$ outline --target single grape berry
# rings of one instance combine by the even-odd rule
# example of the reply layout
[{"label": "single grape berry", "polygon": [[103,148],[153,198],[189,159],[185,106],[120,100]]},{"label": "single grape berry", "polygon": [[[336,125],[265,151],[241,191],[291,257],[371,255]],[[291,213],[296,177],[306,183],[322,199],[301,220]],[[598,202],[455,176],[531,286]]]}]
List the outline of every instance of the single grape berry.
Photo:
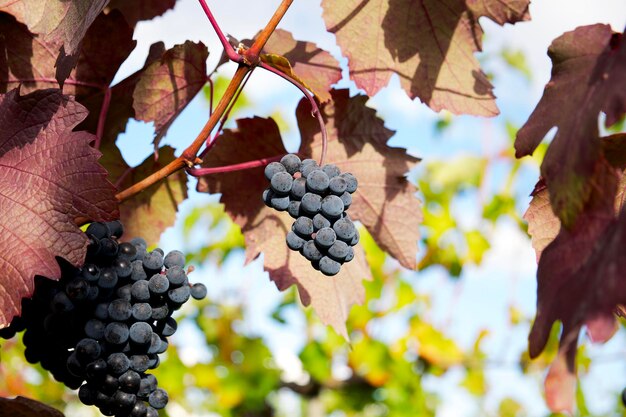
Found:
[{"label": "single grape berry", "polygon": [[293,182],[293,177],[287,172],[278,172],[271,178],[271,189],[276,193],[281,196],[288,194],[291,190]]},{"label": "single grape berry", "polygon": [[114,375],[120,375],[124,373],[129,369],[130,365],[130,361],[126,354],[120,352],[118,353],[111,353],[107,359],[107,363],[109,371]]},{"label": "single grape berry", "polygon": [[313,216],[319,212],[321,208],[321,200],[322,200],[321,196],[313,193],[306,193],[303,197],[301,201],[301,209],[306,213]]},{"label": "single grape berry", "polygon": [[183,253],[177,250],[173,250],[166,255],[164,259],[164,266],[167,268],[171,268],[175,266],[182,267],[185,265],[185,257]]},{"label": "single grape berry", "polygon": [[287,245],[291,250],[298,251],[304,246],[305,240],[292,231],[289,231],[286,238]]},{"label": "single grape berry", "polygon": [[340,240],[336,240],[333,245],[329,247],[327,252],[329,257],[334,260],[338,262],[343,262],[346,258],[351,248],[348,244]]},{"label": "single grape berry", "polygon": [[357,190],[358,182],[355,176],[350,173],[343,173],[339,175],[346,181],[347,186],[347,190],[349,193],[353,193]]},{"label": "single grape berry", "polygon": [[135,343],[139,345],[145,345],[151,342],[152,334],[152,327],[148,323],[144,322],[137,322],[132,324],[129,330],[129,337],[131,342]]},{"label": "single grape berry", "polygon": [[299,171],[301,167],[301,160],[297,155],[293,154],[287,154],[281,158],[280,162],[285,168],[288,173],[292,175]]},{"label": "single grape berry", "polygon": [[167,405],[168,401],[168,397],[167,393],[163,390],[158,388],[153,392],[151,393],[148,399],[150,405],[156,409],[162,409]]},{"label": "single grape berry", "polygon": [[293,231],[301,237],[305,238],[309,238],[314,231],[312,219],[307,217],[302,216],[297,218],[293,225]]},{"label": "single grape berry", "polygon": [[319,213],[313,217],[313,222],[314,230],[317,231],[325,227],[331,227],[331,223],[323,214]]},{"label": "single grape berry", "polygon": [[327,276],[331,276],[335,275],[339,272],[341,265],[337,262],[326,256],[325,256],[320,259],[319,264],[320,271]]},{"label": "single grape berry", "polygon": [[301,202],[299,201],[294,200],[290,201],[288,206],[287,211],[291,217],[297,219],[300,215],[300,208]]},{"label": "single grape berry", "polygon": [[191,288],[191,295],[194,299],[199,300],[205,298],[207,294],[207,289],[205,285],[201,283],[195,283]]},{"label": "single grape berry", "polygon": [[321,211],[324,216],[331,219],[337,218],[343,213],[344,209],[344,204],[341,198],[335,195],[328,195],[322,199],[321,204]]},{"label": "single grape berry", "polygon": [[319,248],[327,249],[332,246],[335,242],[337,237],[335,231],[329,227],[320,229],[317,233],[316,231],[315,242]]},{"label": "single grape berry", "polygon": [[274,208],[276,210],[280,211],[284,211],[288,209],[290,201],[289,196],[279,197],[277,196],[270,199],[270,207]]},{"label": "single grape berry", "polygon": [[319,169],[317,162],[311,159],[307,159],[303,161],[302,162],[301,169],[301,173],[302,177],[307,178],[312,171]]},{"label": "single grape berry", "polygon": [[347,242],[351,242],[356,233],[356,229],[354,225],[350,219],[346,218],[341,218],[334,223],[333,228],[336,234],[338,239],[343,240]]},{"label": "single grape berry", "polygon": [[312,171],[307,177],[306,182],[306,186],[308,191],[313,192],[317,194],[322,194],[326,192],[328,188],[329,184],[329,176],[323,171],[318,169]]},{"label": "single grape berry", "polygon": [[337,176],[341,173],[339,168],[335,165],[333,164],[327,164],[322,167],[322,170],[327,174],[329,178],[332,178]]},{"label": "single grape berry", "polygon": [[301,200],[304,195],[306,192],[306,178],[302,177],[295,179],[292,184],[292,187],[290,193],[290,197],[294,200]]},{"label": "single grape berry", "polygon": [[277,173],[282,172],[286,172],[285,168],[281,163],[277,162],[270,162],[265,168],[264,172],[265,178],[269,181],[271,181],[272,177]]},{"label": "single grape berry", "polygon": [[302,250],[302,254],[307,260],[312,261],[316,261],[321,259],[323,255],[317,247],[314,240],[309,240],[303,245]]},{"label": "single grape berry", "polygon": [[346,192],[347,188],[347,183],[346,181],[343,177],[339,176],[335,176],[330,179],[329,184],[329,191],[333,194],[339,196],[345,192]]},{"label": "single grape berry", "polygon": [[348,210],[352,203],[352,198],[351,194],[346,191],[340,197],[341,200],[343,204],[344,210]]}]

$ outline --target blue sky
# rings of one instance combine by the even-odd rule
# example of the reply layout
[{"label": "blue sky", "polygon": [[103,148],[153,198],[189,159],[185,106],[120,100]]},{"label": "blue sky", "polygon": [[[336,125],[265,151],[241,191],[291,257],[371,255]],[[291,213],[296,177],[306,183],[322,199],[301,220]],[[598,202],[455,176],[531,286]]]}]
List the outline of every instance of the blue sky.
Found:
[{"label": "blue sky", "polygon": [[[536,104],[550,75],[550,61],[545,52],[553,38],[580,25],[601,22],[621,31],[626,23],[626,3],[622,0],[552,0],[532,2],[531,7],[532,22],[501,27],[484,18],[481,22],[485,31],[484,52],[477,56],[486,62],[484,68],[496,75],[493,82],[501,115],[490,120],[465,116],[456,118],[451,128],[435,136],[434,122],[440,117],[418,101],[411,101],[400,88],[397,79],[368,102],[396,133],[389,144],[408,148],[408,152],[425,159],[444,159],[465,153],[482,155],[499,150],[507,141],[503,123],[510,121],[519,126],[524,122]],[[491,357],[512,365],[492,368],[488,373],[490,391],[485,401],[488,409],[496,408],[501,398],[510,396],[524,403],[532,416],[546,415],[537,381],[523,376],[513,366],[526,346],[527,330],[508,328],[508,306],[513,303],[530,317],[535,313],[535,256],[528,239],[511,222],[503,221],[497,224],[491,250],[480,267],[467,267],[459,283],[452,282],[442,270],[432,268],[424,272],[407,272],[417,291],[434,295],[431,319],[463,346],[470,347],[481,328],[492,330],[484,346]],[[210,265],[203,266],[196,278],[206,283],[214,297],[247,289],[239,295],[249,304],[245,330],[264,336],[281,361],[287,378],[302,378],[296,355],[303,342],[297,335],[304,325],[296,311],[289,315],[289,329],[281,327],[264,318],[280,297],[262,269],[260,260],[242,269],[243,257],[235,255],[219,270]],[[174,10],[151,22],[139,24],[135,35],[139,45],[117,75],[119,80],[142,66],[150,44],[162,40],[169,47],[187,40],[201,40],[210,47],[209,68],[213,68],[221,53],[220,46],[196,0],[180,0]],[[246,94],[255,106],[239,116],[269,116],[280,110],[287,127],[282,133],[289,150],[296,150],[299,141],[293,111],[301,96],[295,88],[271,74],[256,70],[246,88]],[[240,39],[252,37],[271,15],[279,1],[234,0],[222,2],[208,0],[224,31]],[[292,32],[296,39],[313,40],[345,63],[332,35],[325,31],[318,0],[297,0],[279,26]],[[626,360],[597,360],[582,385],[588,390],[591,410],[597,413],[611,408],[615,401],[615,392],[626,385]],[[430,388],[442,393],[446,399],[439,416],[465,416],[476,412],[466,392],[455,386],[464,374],[450,371],[445,377],[426,381]],[[208,107],[199,96],[173,125],[163,143],[182,149],[193,139],[208,117]],[[138,164],[152,152],[153,127],[149,124],[131,122],[118,142],[129,164]],[[504,47],[524,52],[532,72],[531,81],[512,71],[497,56]],[[516,187],[520,213],[524,210],[538,172],[529,163]],[[626,338],[622,332],[606,346],[590,348],[590,356],[604,358],[624,352]],[[477,222],[475,202],[470,195],[457,209],[461,222]],[[179,224],[167,231],[162,240],[163,249],[170,250],[182,246]],[[217,198],[194,193],[181,209],[183,215],[191,207]],[[186,353],[202,358],[202,352],[195,352],[193,343],[186,343]],[[372,328],[382,338],[393,338],[393,333]],[[339,86],[353,88],[345,73]],[[192,332],[182,330],[179,340],[193,336]],[[234,71],[231,64],[219,72],[227,75]]]}]

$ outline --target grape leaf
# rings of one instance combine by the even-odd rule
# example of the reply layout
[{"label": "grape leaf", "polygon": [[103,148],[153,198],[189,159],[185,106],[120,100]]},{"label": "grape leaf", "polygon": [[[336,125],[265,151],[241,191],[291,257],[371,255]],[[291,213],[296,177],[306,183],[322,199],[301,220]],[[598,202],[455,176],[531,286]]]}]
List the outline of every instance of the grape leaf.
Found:
[{"label": "grape leaf", "polygon": [[75,0],[71,1],[63,0],[0,0],[0,11],[9,13],[16,17],[18,21],[26,24],[31,32],[43,36],[46,42],[60,43],[60,51],[54,49],[53,53],[58,53],[56,64],[60,71],[56,74],[61,85],[63,81],[62,73],[69,74],[70,70],[75,65],[80,45],[89,27],[107,4],[108,0]]},{"label": "grape leaf", "polygon": [[163,14],[174,7],[176,0],[135,0],[131,1],[125,0],[110,0],[105,10],[112,10],[117,9],[121,11],[129,25],[134,28],[139,21],[152,19]]},{"label": "grape leaf", "polygon": [[[374,110],[365,106],[368,97],[361,95],[350,98],[348,90],[333,90],[330,104],[325,105],[322,111],[326,118],[326,128],[329,137],[327,163],[334,163],[344,172],[352,172],[359,180],[359,187],[353,195],[353,204],[350,209],[351,218],[361,221],[381,247],[400,262],[405,268],[416,269],[417,244],[422,216],[419,200],[415,196],[416,188],[407,181],[405,175],[420,160],[406,154],[405,149],[388,147],[386,143],[393,134],[376,115]],[[301,153],[319,160],[322,145],[319,124],[310,114],[310,104],[303,98],[296,111],[302,139]]]},{"label": "grape leaf", "polygon": [[63,413],[55,409],[35,400],[19,396],[13,399],[4,398],[0,397],[0,417],[63,417]]},{"label": "grape leaf", "polygon": [[20,96],[17,89],[0,96],[0,204],[2,214],[0,225],[4,231],[0,236],[0,246],[3,255],[0,262],[4,275],[0,289],[0,327],[6,326],[20,311],[21,297],[32,295],[34,275],[41,275],[58,280],[61,271],[54,256],[63,257],[76,266],[84,261],[88,240],[75,224],[75,219],[85,217],[95,220],[111,220],[119,216],[113,187],[106,179],[106,171],[97,163],[100,153],[89,146],[94,137],[86,132],[72,132],[73,128],[86,116],[86,110],[72,98],[63,95],[57,90],[38,90],[28,95]]},{"label": "grape leaf", "polygon": [[552,76],[544,91],[544,95],[524,126],[519,130],[515,143],[517,158],[532,154],[551,128],[556,126],[558,130],[547,151],[540,171],[550,192],[550,199],[553,209],[565,227],[572,227],[592,194],[593,185],[591,178],[601,153],[597,119],[600,112],[605,112],[608,126],[617,121],[626,112],[626,43],[621,34],[613,34],[610,26],[597,24],[578,28],[555,39],[548,51],[553,63]]},{"label": "grape leaf", "polygon": [[322,0],[323,16],[328,32],[336,34],[338,43],[348,60],[351,79],[371,97],[387,85],[393,73],[399,77],[401,86],[412,99],[416,97],[436,111],[446,109],[456,114],[468,114],[491,116],[498,114],[491,86],[473,54],[481,50],[482,29],[478,23],[478,17],[486,16],[499,23],[529,20],[528,0],[484,0],[480,1],[446,0],[351,0],[339,2],[331,0]]},{"label": "grape leaf", "polygon": [[319,98],[320,102],[324,103],[331,99],[330,92],[331,86],[341,79],[341,69],[337,60],[327,52],[319,48],[313,43],[295,40],[290,32],[280,29],[276,29],[266,44],[264,50],[268,53],[282,55],[291,65],[291,69],[298,79],[302,80],[305,85]]},{"label": "grape leaf", "polygon": [[134,90],[133,97],[133,106],[136,118],[147,122],[154,121],[157,134],[157,139],[163,136],[171,123],[176,117],[201,89],[207,81],[206,66],[208,51],[203,42],[195,43],[187,40],[184,44],[175,46],[164,53],[161,59],[150,64],[144,68]]},{"label": "grape leaf", "polygon": [[[264,206],[261,197],[263,190],[269,186],[263,174],[264,167],[217,174],[200,178],[197,190],[201,192],[222,193],[221,199],[227,212],[242,229],[246,242],[246,258],[248,262],[264,253],[264,266],[279,289],[284,290],[296,284],[303,304],[312,306],[324,323],[331,325],[340,334],[347,338],[345,323],[351,305],[364,302],[364,290],[360,280],[369,278],[370,273],[361,246],[356,247],[354,260],[342,266],[341,272],[333,277],[326,277],[315,271],[301,255],[288,249],[285,239],[293,221],[287,213],[279,213]],[[287,153],[283,146],[276,123],[271,119],[256,118],[237,120],[238,130],[226,130],[217,140],[215,145],[205,159],[204,166],[224,166]]]},{"label": "grape leaf", "polygon": [[[109,86],[120,66],[137,44],[132,38],[133,32],[118,10],[107,15],[101,14],[94,22],[87,32],[82,44],[76,67],[69,75],[63,90],[67,94],[76,95],[79,102],[83,102],[90,96],[101,92]],[[31,33],[26,26],[16,21],[14,17],[0,13],[0,91],[5,92],[21,84],[23,92],[59,86],[55,78],[55,53],[60,47],[60,41],[48,41],[41,37]]]},{"label": "grape leaf", "polygon": [[[126,241],[141,235],[150,245],[157,244],[163,231],[174,224],[178,206],[187,196],[187,176],[184,172],[179,171],[149,187],[133,198],[120,203],[120,218],[124,225]],[[130,168],[113,142],[108,142],[101,163],[109,171],[112,181],[116,182],[118,188],[124,189],[138,182],[175,159],[173,148],[166,146],[159,149],[157,161],[152,154],[137,167]]]},{"label": "grape leaf", "polygon": [[537,357],[546,345],[553,323],[559,319],[563,324],[559,353],[546,380],[547,404],[555,411],[571,409],[571,380],[575,371],[575,359],[578,334],[582,326],[586,324],[593,340],[604,341],[611,337],[616,328],[613,312],[618,305],[626,303],[626,287],[620,284],[626,265],[622,251],[626,244],[626,211],[620,206],[616,217],[615,196],[617,187],[622,178],[622,170],[612,167],[602,156],[596,165],[592,180],[594,185],[591,197],[572,228],[561,227],[557,237],[542,251],[538,266],[537,315],[529,337],[529,352],[531,357]]}]

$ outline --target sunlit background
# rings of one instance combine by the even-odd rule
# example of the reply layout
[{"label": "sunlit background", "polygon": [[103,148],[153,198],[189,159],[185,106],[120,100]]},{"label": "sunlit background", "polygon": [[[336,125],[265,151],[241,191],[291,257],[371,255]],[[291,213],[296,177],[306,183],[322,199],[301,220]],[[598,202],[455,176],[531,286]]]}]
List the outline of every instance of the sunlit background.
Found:
[{"label": "sunlit background", "polygon": [[[626,3],[622,0],[550,0],[531,3],[532,21],[501,27],[483,18],[484,51],[477,55],[494,86],[501,115],[491,119],[436,113],[405,95],[396,78],[368,103],[396,134],[389,142],[424,160],[408,175],[425,207],[417,271],[405,270],[383,253],[367,235],[362,239],[376,280],[365,284],[368,298],[364,307],[355,307],[349,319],[350,345],[299,304],[295,290],[280,293],[263,270],[261,258],[244,267],[243,238],[217,203],[220,196],[192,193],[180,207],[176,225],[163,234],[160,245],[165,250],[182,249],[197,268],[192,280],[205,283],[210,290],[207,302],[193,302],[178,313],[184,318],[157,373],[161,385],[170,392],[168,416],[432,416],[443,417],[484,416],[550,416],[543,399],[543,377],[556,348],[557,328],[545,355],[532,362],[527,358],[527,335],[535,313],[536,263],[522,216],[536,181],[544,147],[532,158],[514,161],[512,145],[516,130],[527,120],[550,76],[551,63],[545,51],[553,39],[577,26],[602,22],[621,32],[626,24]],[[626,385],[626,333],[622,330],[603,347],[589,344],[583,334],[579,356],[578,416],[626,416],[618,395]],[[174,10],[150,22],[140,22],[134,34],[139,44],[115,78],[120,80],[142,67],[150,44],[163,40],[168,48],[189,39],[209,46],[209,68],[214,68],[221,54],[220,45],[196,0],[179,0]],[[272,74],[257,70],[252,76],[227,128],[237,118],[254,116],[273,117],[279,125],[288,150],[297,151],[299,141],[294,108],[302,97],[297,89]],[[2,348],[0,392],[25,393],[63,409],[68,417],[89,415],[95,411],[78,403],[74,394],[49,381],[43,371],[24,365],[19,344],[7,343]],[[340,60],[345,76],[338,86],[359,93],[346,75],[347,62],[322,22],[319,0],[296,0],[279,27],[291,31],[296,39],[313,41]],[[251,38],[265,24],[280,1],[208,1],[223,30],[238,39]],[[209,113],[207,94],[199,94],[172,126],[163,142],[183,151],[204,125]],[[152,153],[153,125],[132,120],[117,141],[128,164],[137,165]],[[235,69],[234,63],[222,66],[213,77],[217,98]]]}]

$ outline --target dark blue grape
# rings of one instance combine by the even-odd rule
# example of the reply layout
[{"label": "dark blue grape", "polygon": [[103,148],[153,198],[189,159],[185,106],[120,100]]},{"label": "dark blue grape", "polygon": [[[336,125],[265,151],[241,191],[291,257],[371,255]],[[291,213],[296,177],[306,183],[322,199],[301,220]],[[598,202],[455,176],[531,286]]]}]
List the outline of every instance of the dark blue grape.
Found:
[{"label": "dark blue grape", "polygon": [[94,405],[96,401],[96,396],[97,390],[88,384],[84,384],[79,388],[78,395],[80,400],[83,404],[88,405]]},{"label": "dark blue grape", "polygon": [[167,405],[168,401],[168,397],[167,393],[163,390],[158,388],[149,395],[148,401],[150,405],[156,409],[162,409]]},{"label": "dark blue grape", "polygon": [[183,253],[182,252],[177,250],[173,250],[166,255],[164,259],[164,264],[166,268],[170,268],[174,266],[183,267],[185,264],[185,257]]},{"label": "dark blue grape", "polygon": [[163,254],[155,249],[151,252],[146,255],[143,260],[143,266],[146,271],[153,273],[160,272],[163,266]]},{"label": "dark blue grape", "polygon": [[350,245],[348,248],[348,253],[345,258],[344,261],[345,262],[350,262],[354,257],[354,251],[352,247]]},{"label": "dark blue grape", "polygon": [[291,200],[288,206],[287,211],[291,217],[295,219],[299,217],[300,215],[300,209],[301,201]]},{"label": "dark blue grape", "polygon": [[169,315],[169,307],[165,304],[160,306],[152,308],[152,316],[151,318],[155,320],[159,320],[163,319]]},{"label": "dark blue grape", "polygon": [[311,159],[307,159],[302,162],[301,169],[301,173],[302,177],[307,178],[309,174],[315,170],[319,169],[317,162]]},{"label": "dark blue grape", "polygon": [[303,245],[302,250],[302,254],[307,260],[312,261],[316,261],[321,259],[323,255],[322,254],[319,250],[315,244],[314,240],[309,240]]},{"label": "dark blue grape", "polygon": [[118,257],[120,257],[129,261],[130,262],[134,261],[137,255],[137,250],[136,246],[129,242],[124,242],[119,245],[118,252]]},{"label": "dark blue grape", "polygon": [[70,299],[65,292],[59,290],[53,297],[50,303],[50,308],[53,312],[57,313],[70,311],[74,309],[74,305]]},{"label": "dark blue grape", "polygon": [[315,243],[318,247],[323,248],[328,248],[332,246],[336,240],[336,232],[331,228],[327,227],[319,230],[316,234],[315,239]]},{"label": "dark blue grape", "polygon": [[328,195],[322,199],[321,204],[321,211],[324,216],[328,218],[338,218],[344,210],[344,205],[342,199],[335,195]]},{"label": "dark blue grape", "polygon": [[191,295],[194,299],[199,300],[203,299],[206,297],[207,293],[207,289],[205,285],[201,283],[195,283],[191,288]]},{"label": "dark blue grape", "polygon": [[99,241],[100,247],[98,253],[99,256],[107,258],[112,258],[116,256],[119,248],[116,240],[109,238],[104,238]]},{"label": "dark blue grape", "polygon": [[91,235],[98,239],[102,239],[110,236],[109,231],[109,230],[105,224],[100,222],[92,222],[87,228],[85,232],[86,234]]},{"label": "dark blue grape", "polygon": [[132,239],[131,239],[130,243],[136,247],[138,246],[142,246],[145,248],[147,247],[147,243],[146,240],[140,237],[136,237]]},{"label": "dark blue grape", "polygon": [[91,382],[99,381],[103,379],[107,373],[108,367],[107,362],[102,358],[88,364],[85,369],[87,379]]},{"label": "dark blue grape", "polygon": [[338,239],[348,242],[351,242],[356,233],[356,229],[352,221],[348,218],[342,218],[334,222],[333,229],[336,233]]},{"label": "dark blue grape", "polygon": [[161,347],[161,340],[158,334],[157,334],[153,332],[151,338],[151,342],[147,352],[149,354],[153,354],[158,353]]},{"label": "dark blue grape", "polygon": [[109,317],[114,320],[119,321],[124,321],[128,320],[131,316],[131,306],[130,302],[124,299],[116,299],[109,304],[108,309]]},{"label": "dark blue grape", "polygon": [[129,417],[147,417],[147,407],[143,401],[137,401],[134,406],[129,415]]},{"label": "dark blue grape", "polygon": [[320,271],[325,275],[330,276],[336,275],[340,270],[341,265],[337,262],[326,256],[325,256],[320,259],[319,264]]},{"label": "dark blue grape", "polygon": [[94,361],[99,358],[101,353],[101,349],[100,345],[97,340],[90,338],[84,338],[79,341],[76,345],[75,350],[76,356],[80,362],[86,364]]},{"label": "dark blue grape", "polygon": [[129,330],[127,325],[122,323],[116,322],[111,322],[105,327],[104,337],[107,342],[113,345],[120,345],[125,344],[128,340],[129,334]]},{"label": "dark blue grape", "polygon": [[77,301],[83,300],[87,298],[90,285],[88,283],[85,279],[78,278],[69,282],[65,287],[65,291],[70,300]]},{"label": "dark blue grape", "polygon": [[87,281],[92,282],[97,282],[99,278],[100,273],[100,269],[95,265],[91,264],[87,264],[81,269],[81,274]]},{"label": "dark blue grape", "polygon": [[109,236],[113,236],[114,237],[119,238],[123,235],[124,231],[123,225],[122,224],[120,220],[116,220],[109,222],[105,223],[106,226],[109,232]]},{"label": "dark blue grape", "polygon": [[263,191],[262,198],[263,201],[266,206],[271,207],[271,199],[275,197],[275,195],[273,191],[269,188]]},{"label": "dark blue grape", "polygon": [[122,299],[127,301],[130,302],[132,298],[132,294],[131,292],[132,288],[132,284],[126,284],[126,285],[119,287],[116,291],[116,295],[118,299]]},{"label": "dark blue grape", "polygon": [[155,294],[157,295],[166,293],[169,288],[169,281],[165,275],[159,273],[152,276],[148,282],[149,290],[151,294]]},{"label": "dark blue grape", "polygon": [[113,265],[115,272],[119,278],[126,278],[130,276],[133,270],[131,263],[128,259],[122,258],[117,258]]},{"label": "dark blue grape", "polygon": [[358,184],[358,182],[355,176],[350,173],[344,173],[339,175],[346,181],[347,186],[346,190],[350,193],[354,193],[356,191]]},{"label": "dark blue grape", "polygon": [[103,339],[104,335],[105,325],[102,321],[95,319],[90,319],[85,323],[84,330],[85,335],[90,338],[97,340]]},{"label": "dark blue grape", "polygon": [[287,245],[291,250],[298,251],[303,247],[306,240],[305,240],[300,237],[295,233],[293,231],[289,231],[287,235],[286,240]]},{"label": "dark blue grape", "polygon": [[152,314],[152,309],[149,303],[135,303],[132,308],[132,316],[134,320],[141,321],[146,321],[150,319]]},{"label": "dark blue grape", "polygon": [[313,223],[314,231],[318,232],[317,231],[325,227],[331,227],[331,224],[329,220],[320,213],[317,213],[313,218]]},{"label": "dark blue grape", "polygon": [[113,353],[108,356],[107,361],[108,368],[111,373],[116,376],[120,375],[124,373],[129,369],[130,365],[130,361],[125,353],[117,352],[118,353]]},{"label": "dark blue grape", "polygon": [[184,285],[174,289],[170,289],[167,294],[169,300],[176,305],[181,305],[185,303],[189,299],[190,295],[190,288],[188,285]]},{"label": "dark blue grape", "polygon": [[164,322],[161,327],[162,327],[161,331],[161,335],[165,337],[168,337],[172,335],[176,332],[177,328],[177,323],[175,319],[171,317],[168,317]]},{"label": "dark blue grape", "polygon": [[79,360],[75,352],[72,352],[67,358],[66,363],[68,372],[74,376],[79,377],[83,377],[85,374],[85,370],[82,363]]},{"label": "dark blue grape", "polygon": [[321,196],[313,193],[307,193],[302,197],[300,209],[306,213],[313,216],[319,212],[321,208],[321,200],[322,200]]},{"label": "dark blue grape", "polygon": [[100,303],[98,304],[97,304],[94,310],[94,315],[97,319],[102,320],[104,320],[108,319],[108,303]]},{"label": "dark blue grape", "polygon": [[289,196],[286,196],[282,197],[275,197],[271,199],[270,203],[270,207],[274,208],[276,210],[280,211],[284,211],[288,209],[290,201]]},{"label": "dark blue grape", "polygon": [[123,411],[129,412],[135,404],[137,400],[135,395],[120,390],[115,393],[114,398],[115,405],[116,411],[121,412],[125,412]]},{"label": "dark blue grape", "polygon": [[139,345],[145,345],[151,342],[152,334],[152,327],[148,323],[144,322],[137,322],[132,324],[129,331],[129,337],[131,342],[135,343]]},{"label": "dark blue grape", "polygon": [[293,231],[301,237],[306,238],[310,238],[310,235],[314,232],[313,223],[312,219],[307,217],[302,216],[297,218],[293,225]]},{"label": "dark blue grape", "polygon": [[143,261],[141,260],[136,260],[131,263],[132,266],[131,279],[133,281],[147,280],[147,275],[143,267]]},{"label": "dark blue grape", "polygon": [[336,165],[332,164],[328,164],[323,166],[322,170],[326,173],[329,178],[333,178],[341,174],[340,170]]},{"label": "dark blue grape", "polygon": [[[119,387],[119,382],[117,376],[111,375],[112,374],[107,374],[101,384],[99,388],[102,393],[106,395],[110,396],[115,394]],[[128,358],[125,359],[128,360]]]},{"label": "dark blue grape", "polygon": [[136,372],[142,373],[149,369],[149,357],[146,355],[132,355],[130,358],[130,369],[131,369]]},{"label": "dark blue grape", "polygon": [[301,164],[301,160],[297,155],[293,154],[287,154],[281,158],[280,162],[285,168],[288,173],[292,175],[300,170]]},{"label": "dark blue grape", "polygon": [[124,373],[118,378],[119,384],[119,389],[127,393],[136,394],[139,390],[140,386],[141,378],[140,374],[131,370],[129,370]]},{"label": "dark blue grape", "polygon": [[351,240],[350,244],[351,246],[355,246],[359,242],[360,238],[360,233],[359,235],[358,229],[355,229],[355,233]]},{"label": "dark blue grape", "polygon": [[298,201],[302,199],[302,198],[306,192],[306,178],[302,177],[299,177],[293,181],[292,187],[290,193],[291,198]]},{"label": "dark blue grape", "polygon": [[150,296],[149,283],[145,280],[140,280],[142,281],[137,281],[132,285],[131,290],[131,294],[134,299],[141,302],[145,302],[149,300]]},{"label": "dark blue grape", "polygon": [[336,177],[331,178],[329,182],[329,191],[333,194],[339,196],[345,192],[346,192],[347,188],[347,183],[345,179],[343,177],[339,176],[334,176]]},{"label": "dark blue grape", "polygon": [[148,405],[146,415],[145,417],[159,417],[158,411],[154,408]]},{"label": "dark blue grape", "polygon": [[185,284],[188,280],[187,276],[183,267],[178,265],[176,265],[169,268],[166,273],[166,276],[170,284],[170,286],[175,288]]},{"label": "dark blue grape", "polygon": [[282,172],[286,172],[285,168],[281,163],[277,162],[271,162],[265,167],[264,172],[265,177],[268,181],[272,181],[271,180],[276,173]]},{"label": "dark blue grape", "polygon": [[351,206],[352,202],[352,198],[351,194],[346,191],[340,197],[341,200],[343,204],[344,210],[346,210]]},{"label": "dark blue grape", "polygon": [[306,185],[308,191],[313,192],[317,194],[321,194],[325,193],[328,189],[329,183],[329,176],[323,171],[319,169],[314,170],[307,176]]},{"label": "dark blue grape", "polygon": [[113,289],[117,285],[118,281],[118,277],[114,269],[110,268],[105,268],[101,273],[97,284],[100,288],[105,289]]},{"label": "dark blue grape", "polygon": [[328,248],[328,256],[332,259],[338,262],[343,262],[347,256],[351,247],[345,242],[340,240],[336,240],[330,248]]},{"label": "dark blue grape", "polygon": [[272,190],[280,196],[288,195],[291,190],[293,182],[293,178],[290,173],[284,172],[278,172],[272,177],[270,185]]}]

